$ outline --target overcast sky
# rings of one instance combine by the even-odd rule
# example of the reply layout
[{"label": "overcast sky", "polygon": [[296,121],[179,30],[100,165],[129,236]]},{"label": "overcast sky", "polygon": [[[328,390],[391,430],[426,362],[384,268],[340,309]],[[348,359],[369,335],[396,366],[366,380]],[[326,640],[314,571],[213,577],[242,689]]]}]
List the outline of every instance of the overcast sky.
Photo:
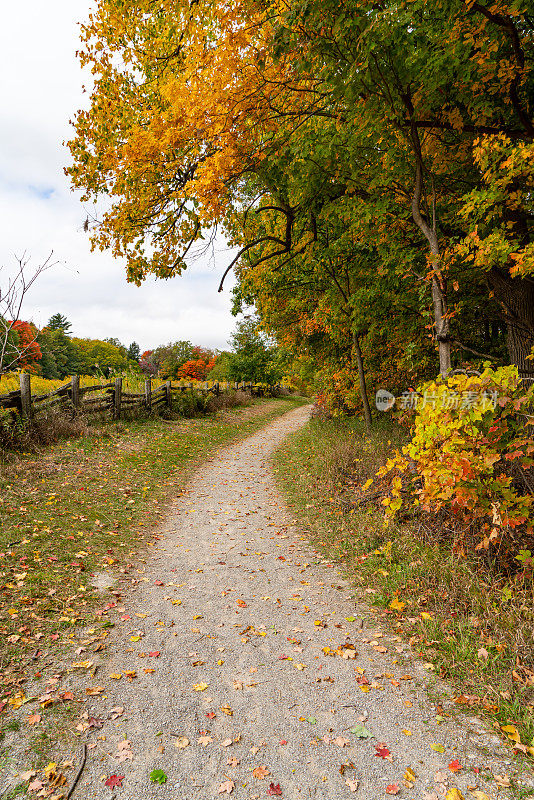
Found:
[{"label": "overcast sky", "polygon": [[70,137],[69,120],[84,101],[81,89],[84,77],[74,55],[79,43],[77,22],[86,19],[91,0],[28,0],[3,7],[0,39],[0,265],[13,266],[15,256],[25,251],[35,265],[44,260],[51,250],[62,264],[42,275],[28,297],[22,317],[42,326],[53,313],[62,312],[72,323],[74,336],[99,338],[116,337],[127,345],[136,340],[144,350],[169,341],[188,339],[199,345],[224,348],[236,321],[230,314],[230,280],[223,294],[217,294],[219,276],[231,259],[222,242],[215,255],[215,263],[196,263],[180,277],[167,281],[148,280],[139,288],[126,282],[123,264],[106,253],[90,253],[88,237],[82,230],[85,213],[77,193],[71,192],[63,170],[70,157],[62,142]]}]

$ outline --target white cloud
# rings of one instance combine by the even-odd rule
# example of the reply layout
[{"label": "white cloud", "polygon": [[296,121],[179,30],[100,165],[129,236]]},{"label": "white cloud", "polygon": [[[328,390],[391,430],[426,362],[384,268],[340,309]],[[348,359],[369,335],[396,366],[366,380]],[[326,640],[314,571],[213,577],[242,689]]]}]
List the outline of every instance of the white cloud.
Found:
[{"label": "white cloud", "polygon": [[41,276],[28,296],[24,316],[42,324],[54,313],[61,312],[71,320],[75,336],[116,337],[127,344],[135,339],[143,350],[172,340],[187,339],[205,346],[224,348],[236,321],[230,314],[232,280],[228,281],[223,295],[216,293],[220,276],[232,257],[220,243],[212,263],[206,258],[197,262],[180,277],[167,281],[147,280],[140,288],[127,284],[123,265],[106,253],[91,253],[87,235],[81,230],[85,214],[77,195],[71,192],[62,167],[69,162],[68,152],[61,142],[69,137],[69,120],[85,101],[82,89],[84,78],[74,54],[79,45],[77,23],[87,17],[91,4],[88,0],[55,0],[52,4],[32,0],[28,3],[13,4],[3,9],[0,33],[0,70],[3,77],[0,92],[0,215],[3,231],[0,240],[0,264],[13,265],[15,256],[26,252],[35,264],[45,259],[51,249],[62,263]]}]

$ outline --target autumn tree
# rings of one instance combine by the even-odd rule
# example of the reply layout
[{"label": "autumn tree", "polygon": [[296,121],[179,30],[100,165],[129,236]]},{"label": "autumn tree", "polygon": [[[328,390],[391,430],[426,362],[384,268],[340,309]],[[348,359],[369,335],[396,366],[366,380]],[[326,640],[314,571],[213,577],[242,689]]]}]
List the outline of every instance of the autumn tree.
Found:
[{"label": "autumn tree", "polygon": [[[486,298],[492,293],[508,330],[509,357],[524,369],[533,334],[529,313],[532,284],[528,272],[531,223],[527,190],[520,205],[512,203],[501,226],[511,244],[507,253],[495,248],[491,265],[482,256],[475,223],[468,213],[460,215],[471,192],[482,188],[488,172],[481,174],[475,148],[491,136],[506,136],[517,146],[532,139],[532,24],[527,12],[514,2],[501,2],[498,7],[460,0],[437,0],[430,9],[424,0],[397,2],[292,0],[286,4],[241,0],[230,7],[214,0],[191,3],[172,0],[155,12],[151,0],[101,0],[83,34],[82,64],[90,64],[96,77],[90,110],[79,112],[71,148],[74,162],[68,172],[87,200],[109,194],[111,202],[100,224],[92,230],[93,243],[127,259],[128,278],[138,284],[149,272],[165,278],[180,273],[214,225],[220,225],[239,251],[234,263],[279,265],[281,257],[293,261],[316,244],[318,218],[342,198],[353,230],[369,247],[391,252],[381,260],[392,275],[404,275],[416,290],[424,287],[442,373],[452,364],[451,347],[470,352],[460,330],[451,328],[463,299],[464,256],[457,243],[468,242],[475,254],[476,285]],[[499,188],[510,198],[514,193],[514,180]],[[509,329],[522,330],[520,348]],[[253,216],[263,225],[248,225]],[[517,270],[519,248],[524,255]]]}]

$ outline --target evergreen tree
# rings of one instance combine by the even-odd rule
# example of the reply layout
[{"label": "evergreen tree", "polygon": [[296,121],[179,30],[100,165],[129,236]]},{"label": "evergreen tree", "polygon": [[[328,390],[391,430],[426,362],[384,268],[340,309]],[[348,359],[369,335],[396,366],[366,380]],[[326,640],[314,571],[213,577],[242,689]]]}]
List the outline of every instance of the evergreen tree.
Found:
[{"label": "evergreen tree", "polygon": [[60,313],[56,313],[48,320],[47,327],[52,331],[61,331],[68,335],[72,326],[65,316]]},{"label": "evergreen tree", "polygon": [[135,341],[130,344],[128,349],[127,354],[128,359],[133,360],[139,363],[141,353],[139,345]]}]

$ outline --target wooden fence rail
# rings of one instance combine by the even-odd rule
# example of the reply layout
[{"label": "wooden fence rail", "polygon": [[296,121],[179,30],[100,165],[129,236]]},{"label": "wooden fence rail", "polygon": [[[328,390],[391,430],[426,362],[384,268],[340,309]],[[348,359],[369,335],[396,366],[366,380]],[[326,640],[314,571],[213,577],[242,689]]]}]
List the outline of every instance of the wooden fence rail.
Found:
[{"label": "wooden fence rail", "polygon": [[225,392],[240,390],[248,392],[253,396],[274,395],[279,394],[282,388],[280,384],[272,385],[237,382],[233,383],[206,382],[199,384],[181,382],[177,384],[169,380],[153,389],[151,379],[145,380],[143,391],[138,393],[123,390],[121,377],[115,378],[113,382],[92,386],[80,387],[80,376],[74,374],[69,382],[48,394],[32,395],[31,388],[31,377],[29,373],[20,373],[20,388],[0,396],[0,408],[11,410],[28,420],[40,413],[53,409],[59,408],[71,414],[84,413],[107,413],[114,419],[120,419],[123,412],[141,408],[149,412],[158,411],[163,407],[171,409],[173,397],[181,393],[193,390],[204,394],[213,394],[217,396]]}]

